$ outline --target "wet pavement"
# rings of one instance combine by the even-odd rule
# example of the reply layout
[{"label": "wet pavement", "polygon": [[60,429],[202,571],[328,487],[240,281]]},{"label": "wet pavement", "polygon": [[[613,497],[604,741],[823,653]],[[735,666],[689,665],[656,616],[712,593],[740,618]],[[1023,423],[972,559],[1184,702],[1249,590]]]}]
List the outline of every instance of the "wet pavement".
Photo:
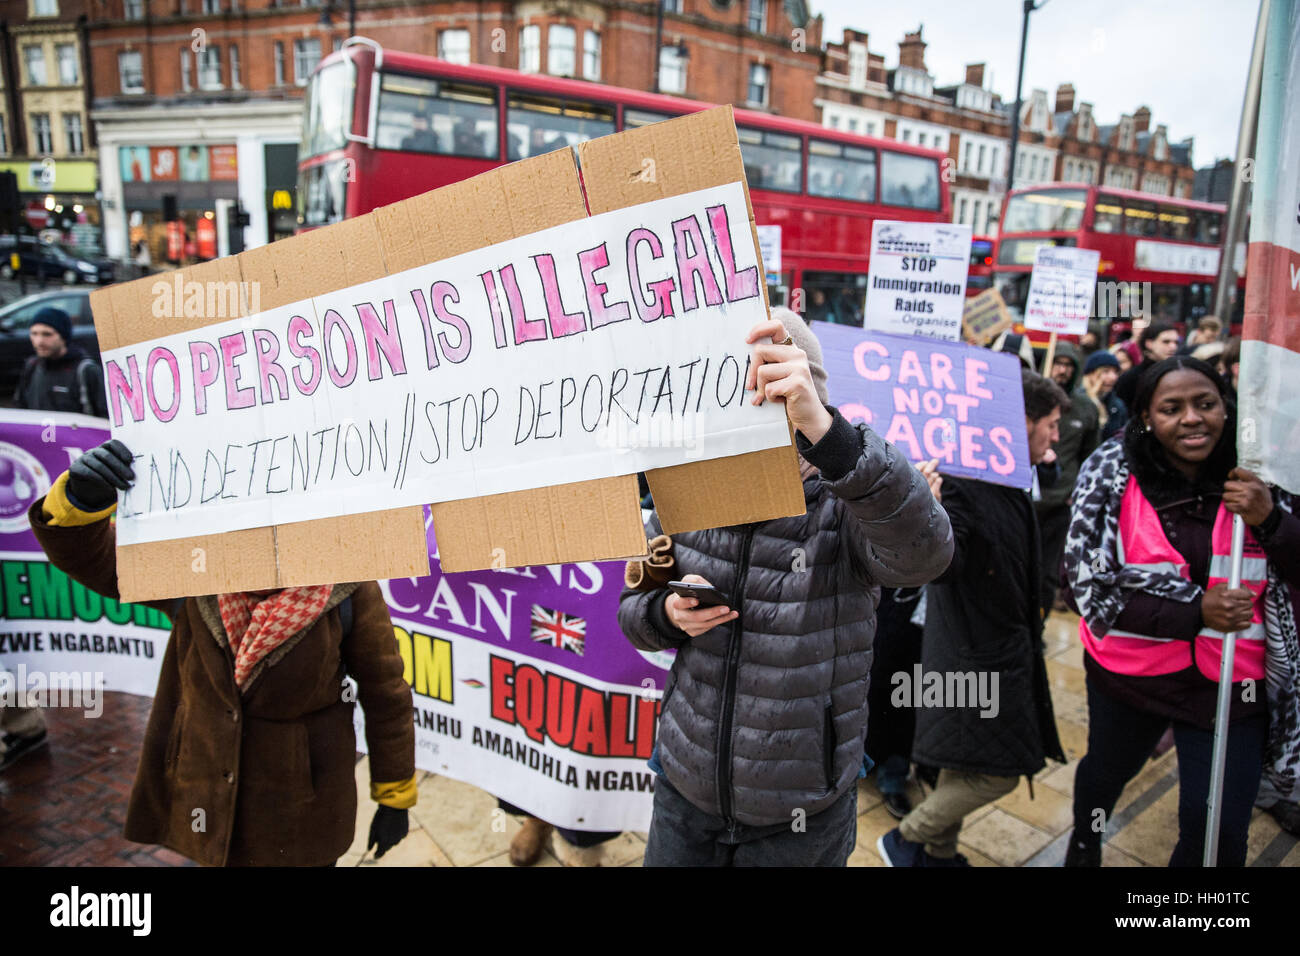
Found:
[{"label": "wet pavement", "polygon": [[[127,866],[189,865],[168,849],[129,843],[120,834],[151,700],[110,693],[101,718],[89,721],[69,710],[47,712],[50,746],[29,755],[0,776],[0,865]],[[1077,617],[1057,614],[1049,623],[1046,635],[1049,675],[1060,737],[1070,763],[1049,765],[1035,777],[1032,801],[1027,782],[1002,799],[966,818],[959,847],[974,866],[1060,866],[1071,826],[1074,769],[1085,751],[1087,714],[1081,647],[1077,638]],[[497,811],[496,798],[471,785],[421,772],[418,804],[411,812],[411,835],[378,862],[364,848],[374,805],[368,798],[368,769],[364,757],[357,765],[358,813],[356,837],[340,866],[510,866],[508,848],[521,823]],[[1125,790],[1112,819],[1102,861],[1107,866],[1166,866],[1177,837],[1177,759],[1172,749],[1149,762]],[[1249,866],[1300,866],[1300,842],[1280,829],[1270,815],[1257,811],[1250,828]],[[860,782],[857,845],[849,865],[882,866],[875,848],[877,838],[895,825],[870,779]],[[644,833],[624,833],[594,853],[601,866],[640,866],[644,848]],[[560,866],[552,843],[537,866]]]}]

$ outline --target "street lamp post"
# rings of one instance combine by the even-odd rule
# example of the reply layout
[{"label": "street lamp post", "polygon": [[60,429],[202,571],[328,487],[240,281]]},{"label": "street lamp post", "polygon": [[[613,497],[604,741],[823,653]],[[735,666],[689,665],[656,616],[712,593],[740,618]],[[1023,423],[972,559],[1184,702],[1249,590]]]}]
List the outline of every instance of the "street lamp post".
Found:
[{"label": "street lamp post", "polygon": [[1046,5],[1047,0],[1035,3],[1035,0],[1024,0],[1023,5],[1022,34],[1021,39],[1015,103],[1011,121],[1010,143],[1008,163],[1008,193],[1014,186],[1016,153],[1017,149],[1022,103],[1022,88],[1029,18],[1029,14]]},{"label": "street lamp post", "polygon": [[654,0],[656,8],[655,48],[653,54],[653,81],[652,85],[654,93],[660,93],[660,71],[664,16],[664,0]]}]

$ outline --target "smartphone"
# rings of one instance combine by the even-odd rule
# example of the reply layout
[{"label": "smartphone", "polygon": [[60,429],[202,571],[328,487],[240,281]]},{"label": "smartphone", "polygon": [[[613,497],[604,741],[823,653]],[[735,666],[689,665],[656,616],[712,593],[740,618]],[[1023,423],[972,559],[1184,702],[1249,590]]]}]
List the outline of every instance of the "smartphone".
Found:
[{"label": "smartphone", "polygon": [[683,582],[685,581],[669,581],[667,587],[679,596],[695,598],[698,603],[697,607],[730,606],[730,600],[726,595],[711,585]]}]

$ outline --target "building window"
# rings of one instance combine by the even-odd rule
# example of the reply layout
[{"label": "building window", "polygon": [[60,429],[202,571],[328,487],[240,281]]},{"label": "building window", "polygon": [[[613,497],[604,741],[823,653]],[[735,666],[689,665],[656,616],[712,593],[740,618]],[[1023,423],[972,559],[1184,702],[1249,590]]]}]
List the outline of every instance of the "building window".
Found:
[{"label": "building window", "polygon": [[990,154],[990,176],[995,177],[999,175],[999,171],[1000,149],[997,147],[993,147]]},{"label": "building window", "polygon": [[683,0],[661,0],[663,10],[665,13],[678,14],[680,15],[683,11]]},{"label": "building window", "polygon": [[438,57],[448,62],[463,65],[471,64],[470,35],[467,29],[442,30],[438,37]]},{"label": "building window", "polygon": [[873,122],[866,122],[864,125],[865,134],[869,136],[876,136],[876,124]]},{"label": "building window", "polygon": [[241,88],[240,58],[239,54],[239,50],[237,46],[232,45],[229,50],[230,66],[230,81],[232,90]]},{"label": "building window", "polygon": [[72,114],[65,114],[63,118],[65,135],[66,151],[69,155],[81,155],[84,151],[84,141],[81,114],[77,113]]},{"label": "building window", "polygon": [[971,168],[971,164],[973,145],[969,142],[964,144],[962,168],[963,172],[969,172]]},{"label": "building window", "polygon": [[126,20],[139,20],[144,18],[144,0],[124,0],[124,15]]},{"label": "building window", "polygon": [[7,125],[6,118],[0,113],[0,155],[8,155],[9,151],[7,140]]},{"label": "building window", "polygon": [[141,93],[145,91],[140,51],[125,51],[119,53],[118,58],[121,91],[128,94]]},{"label": "building window", "polygon": [[576,74],[576,30],[570,26],[552,24],[548,31],[548,48],[547,73],[556,76],[570,77]]},{"label": "building window", "polygon": [[204,14],[217,14],[221,12],[221,0],[202,0],[202,9]]},{"label": "building window", "polygon": [[902,142],[909,143],[911,142],[912,129],[908,128],[901,131],[901,138]]},{"label": "building window", "polygon": [[281,86],[285,85],[285,56],[284,45],[282,41],[274,41],[274,82],[276,86]]},{"label": "building window", "polygon": [[294,41],[294,73],[296,85],[304,86],[319,62],[321,55],[320,42],[318,38],[299,38]]},{"label": "building window", "polygon": [[600,77],[600,56],[601,50],[600,46],[601,40],[600,36],[596,31],[588,29],[584,31],[583,52],[583,77],[588,80],[599,81]]},{"label": "building window", "polygon": [[540,72],[541,67],[540,48],[540,25],[526,25],[520,29],[520,63],[519,68],[521,72],[535,73]]},{"label": "building window", "polygon": [[748,0],[747,27],[752,33],[765,33],[766,7],[766,0]]},{"label": "building window", "polygon": [[32,86],[45,86],[47,81],[45,53],[43,47],[38,45],[23,46],[23,53],[27,85]]},{"label": "building window", "polygon": [[190,52],[187,48],[180,51],[180,69],[182,92],[190,92],[192,89]]},{"label": "building window", "polygon": [[748,93],[748,102],[763,107],[768,106],[770,75],[768,67],[761,64],[751,64],[750,71]]},{"label": "building window", "polygon": [[63,86],[76,86],[79,81],[79,73],[76,47],[72,44],[56,44],[55,49],[59,75],[59,83]]},{"label": "building window", "polygon": [[680,48],[675,46],[667,46],[660,49],[659,72],[659,92],[681,94],[686,92],[686,60]]},{"label": "building window", "polygon": [[222,88],[222,68],[220,56],[220,47],[216,45],[207,45],[200,52],[198,56],[198,71],[199,89],[204,90],[218,90]]},{"label": "building window", "polygon": [[977,161],[977,172],[983,176],[985,169],[986,146],[983,143],[978,146]]},{"label": "building window", "polygon": [[959,207],[958,223],[965,224],[967,220],[968,206],[968,200],[966,197],[962,197],[959,203]]},{"label": "building window", "polygon": [[32,17],[51,17],[58,16],[58,7],[57,0],[33,0],[32,7]]},{"label": "building window", "polygon": [[53,153],[52,132],[49,114],[45,113],[31,113],[33,140],[37,154],[48,154]]},{"label": "building window", "polygon": [[858,128],[858,119],[854,117],[850,117],[847,122],[848,126],[848,130],[851,132],[857,132]]}]

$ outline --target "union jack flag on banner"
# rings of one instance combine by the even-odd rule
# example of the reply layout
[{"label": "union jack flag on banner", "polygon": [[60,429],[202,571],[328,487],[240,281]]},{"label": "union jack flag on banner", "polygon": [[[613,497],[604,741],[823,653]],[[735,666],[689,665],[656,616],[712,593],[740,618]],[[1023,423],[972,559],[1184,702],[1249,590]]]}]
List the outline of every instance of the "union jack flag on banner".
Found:
[{"label": "union jack flag on banner", "polygon": [[1243,466],[1256,472],[1264,481],[1300,494],[1300,374],[1300,7],[1295,0],[1272,0],[1269,10],[1258,122],[1239,383],[1239,460]]},{"label": "union jack flag on banner", "polygon": [[531,615],[531,637],[533,641],[570,651],[580,656],[584,654],[586,623],[585,619],[559,611],[546,608],[539,605],[533,605]]}]

